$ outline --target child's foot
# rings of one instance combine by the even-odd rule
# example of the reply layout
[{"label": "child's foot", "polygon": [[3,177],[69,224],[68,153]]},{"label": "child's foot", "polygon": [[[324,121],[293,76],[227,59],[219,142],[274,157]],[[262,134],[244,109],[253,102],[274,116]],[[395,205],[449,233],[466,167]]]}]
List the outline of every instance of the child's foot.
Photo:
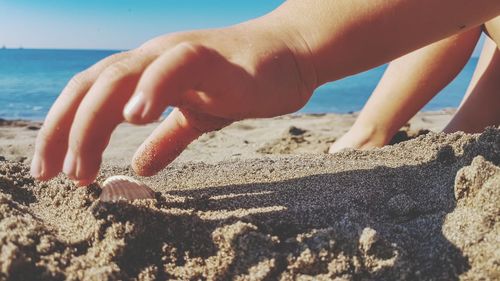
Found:
[{"label": "child's foot", "polygon": [[362,128],[353,126],[349,131],[331,145],[328,152],[331,153],[335,153],[341,151],[345,149],[359,149],[364,150],[374,148],[381,147],[387,144],[386,137],[379,133],[377,133],[375,129],[371,128]]}]

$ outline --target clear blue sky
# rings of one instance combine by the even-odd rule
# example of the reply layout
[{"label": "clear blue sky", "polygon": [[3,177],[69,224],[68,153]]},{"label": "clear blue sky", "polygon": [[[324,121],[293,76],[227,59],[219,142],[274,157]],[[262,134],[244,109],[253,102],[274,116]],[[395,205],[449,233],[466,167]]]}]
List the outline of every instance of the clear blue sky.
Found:
[{"label": "clear blue sky", "polygon": [[233,24],[265,14],[281,4],[283,0],[130,0],[0,0],[0,44],[8,47],[43,48],[130,49],[155,36],[175,31],[225,26]]},{"label": "clear blue sky", "polygon": [[[15,48],[22,46],[26,48],[118,49],[130,49],[155,36],[175,31],[226,26],[262,15],[278,6],[284,0],[130,0],[0,0],[0,45]],[[476,49],[475,56],[480,52]]]}]

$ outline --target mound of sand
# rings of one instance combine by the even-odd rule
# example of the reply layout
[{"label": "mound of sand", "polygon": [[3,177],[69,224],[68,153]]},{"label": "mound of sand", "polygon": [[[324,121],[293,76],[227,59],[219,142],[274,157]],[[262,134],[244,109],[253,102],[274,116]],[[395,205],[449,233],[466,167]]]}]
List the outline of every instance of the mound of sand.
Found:
[{"label": "mound of sand", "polygon": [[294,154],[317,153],[327,152],[331,144],[335,142],[336,139],[331,137],[327,138],[315,135],[308,130],[292,126],[284,132],[280,138],[267,143],[256,151],[263,154]]},{"label": "mound of sand", "polygon": [[[193,163],[176,163],[155,177],[144,179],[157,193],[156,199],[132,203],[103,203],[98,200],[100,189],[97,185],[77,189],[71,182],[60,177],[47,183],[34,182],[28,175],[28,168],[20,162],[0,161],[0,280],[159,280],[170,279],[193,280],[203,279],[214,280],[361,280],[420,279],[424,280],[495,279],[500,275],[500,223],[500,129],[490,129],[481,135],[445,134],[430,133],[412,140],[378,150],[345,152],[334,155],[270,156],[265,158],[223,162],[215,164]],[[132,174],[127,167],[108,167],[103,169],[100,179],[116,174]]]}]

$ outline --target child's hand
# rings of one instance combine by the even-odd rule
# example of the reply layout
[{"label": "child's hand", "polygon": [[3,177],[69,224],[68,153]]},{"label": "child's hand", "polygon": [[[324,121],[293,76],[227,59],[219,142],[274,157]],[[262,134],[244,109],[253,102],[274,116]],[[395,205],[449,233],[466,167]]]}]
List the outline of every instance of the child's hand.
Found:
[{"label": "child's hand", "polygon": [[39,179],[50,179],[62,171],[81,184],[91,183],[97,175],[103,152],[115,127],[124,120],[139,125],[157,120],[167,106],[176,106],[174,110],[139,148],[133,159],[133,168],[139,175],[153,175],[174,160],[188,144],[205,132],[217,130],[237,120],[252,117],[270,117],[292,112],[302,107],[308,100],[314,87],[311,83],[306,84],[301,74],[305,60],[296,51],[287,46],[299,46],[288,41],[285,36],[271,33],[264,28],[257,29],[258,24],[234,26],[228,29],[183,33],[159,37],[134,50],[110,56],[76,76],[70,81],[51,109],[37,139],[35,156],[32,165],[32,174]]}]

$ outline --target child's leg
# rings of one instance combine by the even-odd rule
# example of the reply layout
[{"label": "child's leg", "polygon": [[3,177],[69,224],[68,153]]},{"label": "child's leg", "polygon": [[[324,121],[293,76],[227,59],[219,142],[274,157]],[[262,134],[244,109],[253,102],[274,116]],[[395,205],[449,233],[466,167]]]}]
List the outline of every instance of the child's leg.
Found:
[{"label": "child's leg", "polygon": [[[461,104],[456,114],[443,131],[448,132],[462,131],[470,133],[475,133],[483,131],[485,127],[492,125],[500,125],[500,52],[495,42],[488,38],[486,41],[468,91]],[[491,36],[496,35],[500,35],[500,21],[496,21],[494,26],[488,24],[488,32]],[[494,38],[498,41],[499,37]]]},{"label": "child's leg", "polygon": [[388,143],[394,134],[419,110],[443,88],[454,79],[467,62],[481,33],[480,27],[468,31],[437,42],[395,60],[390,64],[384,75],[353,126],[346,134],[331,146],[330,154],[345,148],[363,148],[380,147]]}]

